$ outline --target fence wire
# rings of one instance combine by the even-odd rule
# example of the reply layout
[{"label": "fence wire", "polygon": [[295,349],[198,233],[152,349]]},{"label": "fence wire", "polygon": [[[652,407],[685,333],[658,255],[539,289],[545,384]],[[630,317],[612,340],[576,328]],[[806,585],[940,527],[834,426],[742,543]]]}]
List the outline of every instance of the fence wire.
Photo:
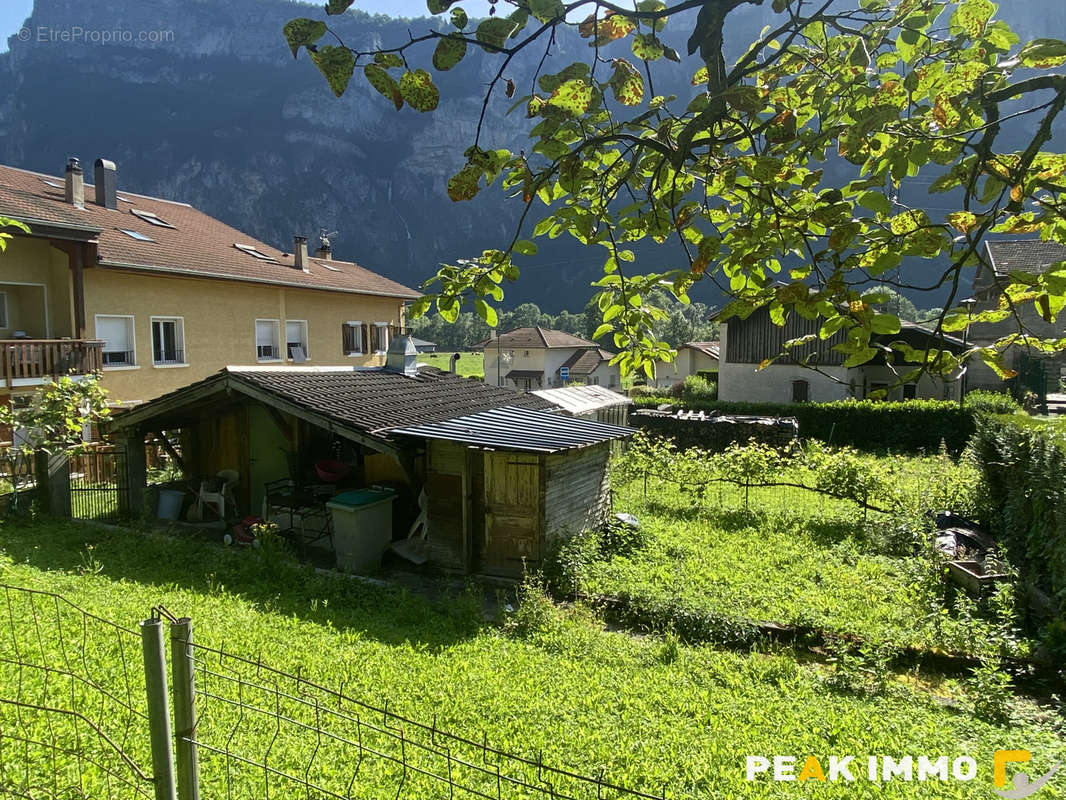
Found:
[{"label": "fence wire", "polygon": [[55,593],[0,585],[0,794],[29,798],[105,798],[154,797],[139,633],[83,610]]},{"label": "fence wire", "polygon": [[628,789],[597,776],[589,776],[543,763],[543,759],[510,753],[488,744],[439,729],[435,718],[428,724],[362,701],[293,674],[196,642],[186,645],[194,659],[198,728],[191,740],[198,745],[201,790],[203,797],[222,798],[262,797],[355,798],[481,798],[485,800],[509,800],[521,798],[557,798],[561,800],[661,799],[667,796]]}]

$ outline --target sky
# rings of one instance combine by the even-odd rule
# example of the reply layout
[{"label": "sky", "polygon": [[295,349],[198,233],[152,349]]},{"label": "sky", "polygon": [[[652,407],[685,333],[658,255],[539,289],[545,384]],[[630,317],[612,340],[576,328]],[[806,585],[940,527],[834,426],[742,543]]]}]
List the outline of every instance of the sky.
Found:
[{"label": "sky", "polygon": [[[8,49],[7,38],[17,33],[22,24],[31,13],[34,0],[0,0],[0,52],[4,52]],[[425,0],[357,0],[352,7],[374,14],[385,14],[393,16],[415,17],[428,15]],[[487,16],[488,4],[486,0],[467,0],[459,4],[472,16]]]}]

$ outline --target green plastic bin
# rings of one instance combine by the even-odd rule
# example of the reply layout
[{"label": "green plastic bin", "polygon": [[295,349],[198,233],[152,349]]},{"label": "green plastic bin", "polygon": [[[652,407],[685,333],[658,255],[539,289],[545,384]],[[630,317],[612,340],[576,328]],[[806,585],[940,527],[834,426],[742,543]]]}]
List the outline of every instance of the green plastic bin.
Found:
[{"label": "green plastic bin", "polygon": [[370,572],[380,567],[382,556],[392,541],[392,505],[396,495],[394,489],[362,489],[345,492],[332,498],[327,504],[332,516],[333,536],[337,567],[343,571],[356,572]]}]

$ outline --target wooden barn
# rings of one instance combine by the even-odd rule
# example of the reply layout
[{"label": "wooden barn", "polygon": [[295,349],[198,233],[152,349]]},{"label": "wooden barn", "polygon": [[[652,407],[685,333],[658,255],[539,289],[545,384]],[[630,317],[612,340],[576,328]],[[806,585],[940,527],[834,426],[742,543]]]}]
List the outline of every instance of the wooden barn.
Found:
[{"label": "wooden barn", "polygon": [[[303,502],[325,505],[333,492],[384,484],[396,489],[394,538],[403,539],[421,512],[427,522],[418,532],[417,550],[433,564],[446,570],[515,578],[544,557],[550,540],[604,523],[609,513],[608,463],[611,442],[632,434],[632,429],[565,416],[540,397],[494,386],[429,367],[416,367],[414,346],[400,338],[393,345],[385,368],[233,367],[117,415],[112,425],[127,442],[132,506],[142,505],[146,481],[142,442],[153,435],[182,443],[174,449],[190,488],[221,472],[237,473],[231,489],[237,517],[259,513],[271,503],[270,486],[286,480],[297,491],[306,487]],[[344,473],[343,481],[323,486],[321,471],[323,462]]]}]

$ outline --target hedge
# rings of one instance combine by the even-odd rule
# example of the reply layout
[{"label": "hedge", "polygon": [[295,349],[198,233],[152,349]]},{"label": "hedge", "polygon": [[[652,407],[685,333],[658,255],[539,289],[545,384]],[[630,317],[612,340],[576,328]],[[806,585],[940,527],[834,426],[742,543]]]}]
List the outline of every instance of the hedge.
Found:
[{"label": "hedge", "polygon": [[712,401],[698,401],[679,403],[671,398],[639,397],[634,399],[637,407],[653,408],[663,403],[671,403],[691,410],[716,411],[723,414],[755,415],[798,418],[800,437],[816,439],[839,446],[850,446],[864,451],[889,452],[936,452],[943,441],[950,452],[957,454],[963,450],[975,430],[975,411],[949,401],[915,400],[892,402],[865,400],[850,400],[821,403],[778,404]]},{"label": "hedge", "polygon": [[1022,577],[1050,596],[1057,620],[1049,626],[1047,645],[1066,657],[1066,505],[1066,423],[1037,420],[1021,415],[1000,415],[980,418],[973,441],[973,453],[982,476],[987,505],[981,516],[1006,551],[1009,561],[1018,568]]}]

